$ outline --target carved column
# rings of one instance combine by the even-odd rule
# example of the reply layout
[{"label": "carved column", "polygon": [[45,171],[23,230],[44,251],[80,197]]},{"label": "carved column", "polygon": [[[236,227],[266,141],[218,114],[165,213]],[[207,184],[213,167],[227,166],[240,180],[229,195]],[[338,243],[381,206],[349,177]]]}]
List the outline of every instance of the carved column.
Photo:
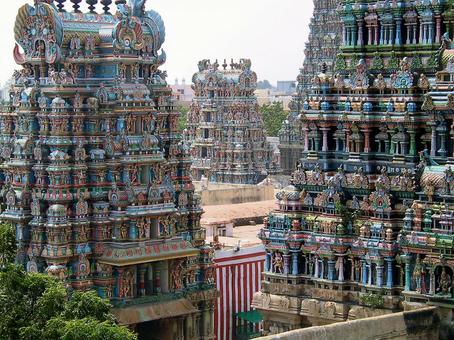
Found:
[{"label": "carved column", "polygon": [[315,256],[314,263],[315,266],[314,271],[314,278],[318,278],[319,276],[319,259],[316,257]]},{"label": "carved column", "polygon": [[377,263],[376,268],[376,285],[380,287],[382,287],[383,283],[383,267],[382,263]]},{"label": "carved column", "polygon": [[146,295],[145,284],[145,274],[147,269],[146,266],[142,265],[139,268],[139,292],[141,296],[145,296]]},{"label": "carved column", "polygon": [[343,257],[339,257],[340,261],[339,262],[339,267],[338,272],[339,270],[338,279],[340,281],[344,281],[344,261]]},{"label": "carved column", "polygon": [[362,282],[364,285],[367,284],[367,267],[366,262],[365,260],[361,260],[362,264]]},{"label": "carved column", "polygon": [[283,255],[284,261],[284,274],[287,275],[289,274],[290,260],[290,256],[289,254],[285,254]]},{"label": "carved column", "polygon": [[434,157],[436,156],[437,146],[436,126],[436,124],[434,121],[431,126],[431,149],[430,154],[433,158]]},{"label": "carved column", "polygon": [[271,262],[270,260],[271,254],[268,252],[266,252],[265,260],[265,264],[264,268],[265,272],[269,272],[270,270],[270,266]]},{"label": "carved column", "polygon": [[308,128],[304,128],[303,130],[304,138],[304,151],[306,151],[306,153],[309,149],[309,143]]},{"label": "carved column", "polygon": [[372,285],[372,262],[368,262],[370,263],[366,263],[366,267],[368,268],[368,283],[366,284],[371,285]]},{"label": "carved column", "polygon": [[435,279],[434,268],[429,268],[430,273],[429,282],[429,294],[432,295],[434,294],[435,290]]},{"label": "carved column", "polygon": [[417,151],[416,150],[416,141],[415,137],[416,133],[414,129],[413,129],[408,130],[408,131],[410,135],[410,146],[409,155],[414,156],[416,156]]},{"label": "carved column", "polygon": [[298,265],[298,252],[293,252],[292,255],[292,275],[297,275],[299,274]]},{"label": "carved column", "polygon": [[436,33],[435,40],[436,44],[439,44],[441,40],[441,18],[442,17],[438,16],[436,18]]},{"label": "carved column", "polygon": [[370,134],[371,130],[367,129],[366,129],[362,131],[364,134],[364,153],[369,153],[371,151],[370,148]]},{"label": "carved column", "polygon": [[405,258],[405,291],[410,291],[411,289],[411,266],[410,259],[409,255],[406,255]]},{"label": "carved column", "polygon": [[328,261],[328,280],[334,280],[335,266],[335,260],[330,258]]},{"label": "carved column", "polygon": [[358,21],[358,37],[357,44],[358,46],[362,46],[363,44],[363,20],[361,19],[359,20]]},{"label": "carved column", "polygon": [[326,152],[327,150],[328,152],[328,134],[329,128],[324,127],[322,128],[321,128],[323,136],[322,143],[322,151]]},{"label": "carved column", "polygon": [[386,257],[387,269],[387,286],[388,288],[392,288],[393,284],[393,259],[392,257],[388,257],[387,259]]},{"label": "carved column", "polygon": [[396,21],[396,29],[395,44],[397,45],[401,45],[402,27],[402,19],[400,18],[399,17]]}]

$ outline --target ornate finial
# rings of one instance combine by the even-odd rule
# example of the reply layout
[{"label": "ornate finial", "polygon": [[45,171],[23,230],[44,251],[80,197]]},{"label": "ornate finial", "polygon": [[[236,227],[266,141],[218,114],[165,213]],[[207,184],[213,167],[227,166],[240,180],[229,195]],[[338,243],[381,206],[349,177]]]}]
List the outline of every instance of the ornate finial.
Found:
[{"label": "ornate finial", "polygon": [[223,65],[222,65],[224,70],[226,70],[227,66],[228,66],[225,58],[224,61]]},{"label": "ornate finial", "polygon": [[86,0],[87,4],[89,5],[88,8],[91,14],[96,14],[95,10],[95,6],[98,2],[98,0]]},{"label": "ornate finial", "polygon": [[326,74],[327,70],[327,64],[324,62],[323,61],[321,68],[323,74]]},{"label": "ornate finial", "polygon": [[80,6],[79,3],[83,1],[81,0],[70,0],[74,5],[72,6],[74,10],[74,13],[80,13],[81,11],[79,10]]},{"label": "ornate finial", "polygon": [[67,0],[56,0],[58,4],[57,5],[58,11],[61,12],[65,12],[64,7],[64,2]]},{"label": "ornate finial", "polygon": [[233,71],[235,65],[234,62],[233,58],[231,58],[231,62],[230,66]]},{"label": "ornate finial", "polygon": [[115,1],[115,5],[117,5],[117,6],[121,4],[125,5],[126,4],[126,0],[117,0]]},{"label": "ornate finial", "polygon": [[110,11],[110,7],[108,7],[112,4],[112,0],[101,0],[101,5],[102,3],[103,7],[104,14],[110,14],[109,9]]}]

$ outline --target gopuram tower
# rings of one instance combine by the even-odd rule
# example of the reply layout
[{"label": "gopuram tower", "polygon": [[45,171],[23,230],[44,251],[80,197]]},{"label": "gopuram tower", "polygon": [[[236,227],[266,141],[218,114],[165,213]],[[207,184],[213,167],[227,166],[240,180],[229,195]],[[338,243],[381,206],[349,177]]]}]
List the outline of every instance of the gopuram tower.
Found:
[{"label": "gopuram tower", "polygon": [[254,92],[257,84],[257,74],[251,70],[251,60],[243,59],[238,63],[231,62],[229,66],[225,60],[223,65],[205,60],[199,62],[199,71],[193,75],[193,87],[195,95],[187,120],[187,128],[185,132],[185,138],[190,146],[193,160],[192,173],[194,179],[199,180],[204,177],[213,182],[217,182],[241,184],[256,184],[263,180],[267,175],[277,172],[278,165],[274,157],[271,147],[267,141],[263,121]]},{"label": "gopuram tower", "polygon": [[15,225],[19,247],[18,260],[30,272],[44,272],[64,280],[70,289],[94,289],[102,296],[110,299],[119,322],[131,326],[140,334],[150,335],[151,330],[161,338],[213,339],[213,309],[217,294],[213,284],[212,249],[204,245],[205,234],[199,223],[202,211],[190,179],[190,155],[182,142],[176,126],[178,115],[166,79],[166,72],[159,70],[167,58],[162,48],[165,38],[164,22],[154,10],[145,11],[145,0],[115,1],[117,8],[111,8],[112,0],[102,0],[103,13],[95,13],[96,0],[88,1],[89,12],[83,14],[79,7],[81,0],[72,0],[73,10],[65,9],[65,0],[36,0],[34,6],[24,5],[19,9],[14,29],[16,42],[14,59],[23,68],[14,74],[15,80],[10,92],[11,101],[0,113],[1,170],[2,192],[5,208],[0,218]]},{"label": "gopuram tower", "polygon": [[314,11],[309,26],[310,32],[304,53],[305,57],[303,65],[297,78],[297,86],[287,119],[283,122],[279,135],[280,142],[281,166],[283,174],[290,174],[293,170],[299,159],[303,150],[302,141],[301,125],[298,118],[299,111],[306,94],[312,83],[312,79],[321,72],[321,65],[326,65],[326,73],[333,74],[336,58],[342,43],[342,23],[341,18],[337,10],[338,1],[330,0],[314,0]]},{"label": "gopuram tower", "polygon": [[261,292],[255,295],[253,305],[264,315],[264,332],[270,334],[297,328],[355,319],[408,309],[409,304],[423,306],[427,303],[453,308],[454,254],[453,250],[454,220],[453,152],[454,130],[452,85],[454,80],[453,7],[452,2],[436,1],[348,1],[341,1],[339,13],[343,23],[344,41],[335,64],[335,75],[330,75],[327,66],[323,64],[302,103],[296,102],[298,122],[301,126],[303,151],[302,156],[292,176],[292,184],[277,194],[278,208],[265,219],[260,235],[267,252]]}]

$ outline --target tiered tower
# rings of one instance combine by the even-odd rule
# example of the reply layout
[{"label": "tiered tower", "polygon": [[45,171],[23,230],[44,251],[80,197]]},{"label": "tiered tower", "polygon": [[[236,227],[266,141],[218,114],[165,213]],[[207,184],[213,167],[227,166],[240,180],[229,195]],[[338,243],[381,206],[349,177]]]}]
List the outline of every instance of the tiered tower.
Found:
[{"label": "tiered tower", "polygon": [[19,9],[16,21],[14,58],[23,69],[15,74],[15,82],[11,89],[11,102],[0,114],[3,195],[6,208],[0,217],[15,224],[19,246],[18,260],[31,272],[40,271],[61,278],[72,289],[96,289],[100,296],[110,298],[115,307],[114,312],[121,323],[135,326],[138,333],[157,332],[161,338],[213,339],[213,311],[216,294],[213,284],[212,250],[204,245],[205,234],[199,223],[202,211],[190,179],[190,155],[182,142],[176,126],[178,115],[165,79],[166,73],[158,69],[166,60],[162,46],[165,36],[164,22],[156,12],[144,10],[145,0],[117,1],[116,15],[111,15],[110,1],[102,1],[104,14],[94,13],[96,1],[87,1],[91,12],[82,14],[79,8],[80,0],[72,0],[74,12],[64,10],[65,1],[36,0],[34,6],[25,5]]},{"label": "tiered tower", "polygon": [[301,156],[301,152],[303,151],[301,126],[298,117],[302,103],[304,102],[307,91],[311,87],[312,79],[321,72],[321,65],[326,65],[326,73],[333,74],[336,56],[342,43],[342,23],[341,18],[337,10],[338,1],[330,0],[314,0],[314,11],[309,25],[310,31],[308,40],[305,50],[305,57],[303,65],[297,78],[298,85],[293,100],[287,120],[283,122],[279,135],[280,141],[281,167],[284,174],[291,174]]},{"label": "tiered tower", "polygon": [[302,127],[303,156],[292,178],[292,184],[277,195],[279,208],[266,218],[260,236],[267,250],[263,289],[254,297],[254,306],[264,313],[266,333],[375,315],[405,308],[405,302],[427,302],[453,307],[453,287],[454,261],[452,240],[454,232],[454,196],[452,163],[454,127],[452,114],[454,98],[451,92],[454,78],[454,48],[452,44],[453,4],[442,1],[343,1],[340,11],[344,26],[344,43],[341,54],[337,59],[337,74],[331,77],[323,65],[321,74],[314,78],[309,94],[300,107],[299,120]]},{"label": "tiered tower", "polygon": [[309,35],[304,52],[305,58],[303,63],[302,82],[304,88],[310,88],[313,79],[320,71],[320,67],[324,62],[327,66],[327,69],[330,74],[333,72],[335,63],[336,56],[342,43],[342,22],[337,9],[339,2],[334,0],[313,0],[314,6],[313,14],[309,26]]},{"label": "tiered tower", "polygon": [[192,174],[194,179],[200,180],[203,176],[213,182],[218,182],[242,184],[255,184],[261,181],[270,173],[274,173],[278,167],[270,145],[267,141],[263,122],[254,92],[257,84],[257,74],[251,70],[251,60],[243,59],[238,63],[231,62],[229,69],[225,59],[221,69],[217,61],[213,64],[208,60],[199,61],[199,71],[193,77],[193,88],[195,92],[195,97],[188,116],[185,138],[190,145],[193,159]]}]

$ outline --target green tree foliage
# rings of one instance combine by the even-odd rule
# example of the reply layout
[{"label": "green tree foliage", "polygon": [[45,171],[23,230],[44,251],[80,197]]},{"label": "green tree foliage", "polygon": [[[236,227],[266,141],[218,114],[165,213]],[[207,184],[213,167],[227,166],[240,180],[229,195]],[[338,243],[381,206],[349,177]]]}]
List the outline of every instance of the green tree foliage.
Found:
[{"label": "green tree foliage", "polygon": [[178,130],[181,132],[186,128],[187,124],[187,115],[189,111],[189,108],[184,106],[182,106],[178,109],[181,114],[178,121]]},{"label": "green tree foliage", "polygon": [[114,317],[110,312],[110,304],[97,296],[95,292],[75,292],[70,295],[62,282],[44,274],[26,273],[21,267],[9,264],[0,273],[0,339],[22,339],[26,340],[45,339],[53,340],[62,339],[90,339],[94,340],[113,339],[121,339],[132,340],[136,339],[136,335],[125,328],[115,324]]},{"label": "green tree foliage", "polygon": [[17,250],[16,245],[15,233],[14,229],[12,225],[8,223],[0,223],[0,268],[4,267],[9,263],[14,262]]},{"label": "green tree foliage", "polygon": [[282,103],[278,102],[275,102],[271,104],[265,104],[261,106],[260,111],[263,115],[263,119],[266,131],[268,136],[274,137],[278,136],[279,131],[281,127],[282,123],[287,117],[287,113],[284,111]]}]

